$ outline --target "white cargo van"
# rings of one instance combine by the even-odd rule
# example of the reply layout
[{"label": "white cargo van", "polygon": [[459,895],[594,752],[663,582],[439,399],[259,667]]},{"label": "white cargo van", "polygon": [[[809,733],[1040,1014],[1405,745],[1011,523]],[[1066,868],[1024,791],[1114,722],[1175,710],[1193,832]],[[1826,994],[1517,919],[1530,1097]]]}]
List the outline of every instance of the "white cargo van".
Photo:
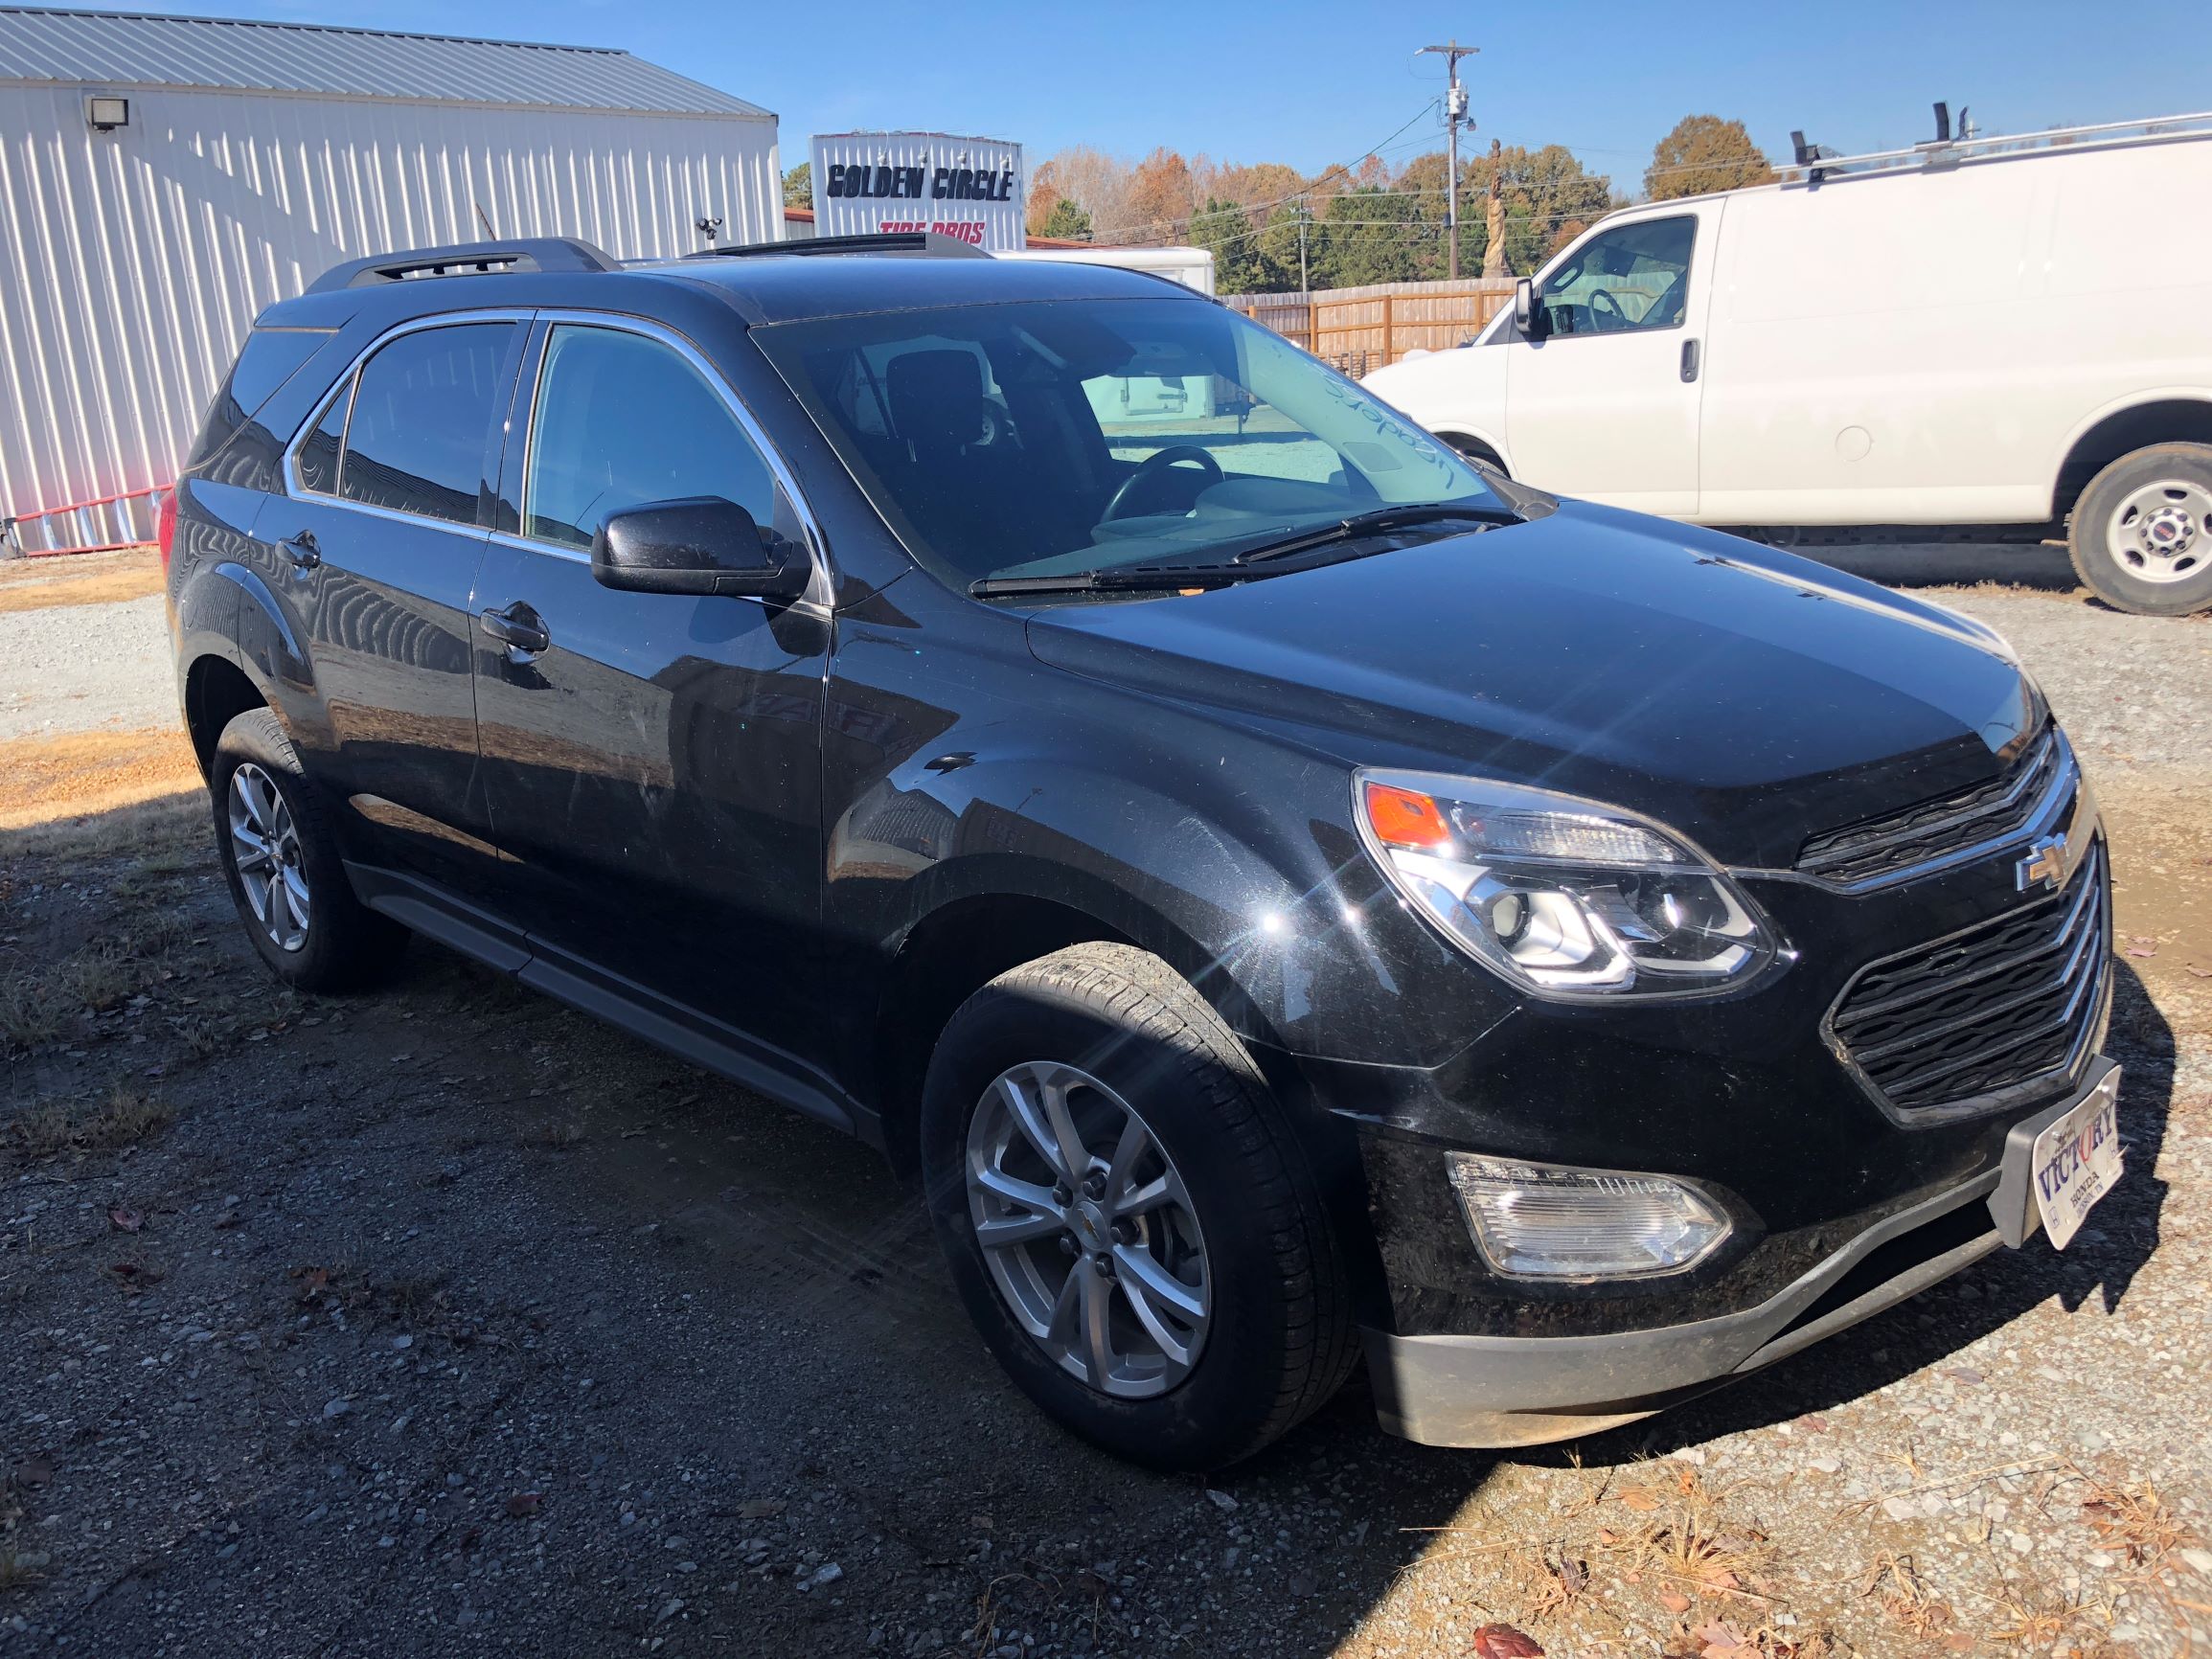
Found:
[{"label": "white cargo van", "polygon": [[1412,358],[1368,376],[1366,387],[1467,452],[1538,487],[1784,541],[2035,540],[2066,534],[2081,580],[2111,603],[2134,611],[2178,615],[2212,604],[2212,115],[2014,137],[1949,140],[1848,160],[1801,147],[1800,169],[1784,183],[1638,206],[1608,217],[1561,253],[1470,346]]}]

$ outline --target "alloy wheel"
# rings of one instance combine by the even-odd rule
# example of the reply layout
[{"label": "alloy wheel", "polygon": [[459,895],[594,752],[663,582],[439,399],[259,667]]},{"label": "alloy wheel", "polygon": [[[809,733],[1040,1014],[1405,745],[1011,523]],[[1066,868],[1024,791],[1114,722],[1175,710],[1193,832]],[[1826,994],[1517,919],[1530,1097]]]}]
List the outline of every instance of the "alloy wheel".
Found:
[{"label": "alloy wheel", "polygon": [[288,802],[266,770],[250,761],[241,761],[231,774],[227,813],[232,854],[248,905],[266,937],[281,950],[297,953],[307,943],[311,915],[310,895],[304,868],[304,852]]},{"label": "alloy wheel", "polygon": [[1186,1377],[1203,1349],[1212,1308],[1212,1281],[1199,1223],[1181,1176],[1150,1126],[1119,1094],[1090,1075],[1061,1062],[1037,1061],[1009,1068],[986,1089],[969,1121],[966,1164],[969,1215],[991,1276],[1016,1321],[1061,1369],[1108,1397],[1138,1399],[1165,1393]]},{"label": "alloy wheel", "polygon": [[2187,580],[2203,572],[2212,551],[2212,491],[2194,482],[2170,478],[2131,491],[2116,507],[2108,524],[2108,544],[2115,560],[2131,575],[2147,581],[2165,583]]}]

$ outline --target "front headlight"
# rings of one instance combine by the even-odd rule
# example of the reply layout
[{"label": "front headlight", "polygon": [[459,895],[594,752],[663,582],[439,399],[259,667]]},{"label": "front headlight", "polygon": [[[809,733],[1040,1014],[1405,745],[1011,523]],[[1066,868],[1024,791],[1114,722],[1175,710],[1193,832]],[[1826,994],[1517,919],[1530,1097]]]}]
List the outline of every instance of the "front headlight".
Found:
[{"label": "front headlight", "polygon": [[1748,979],[1772,958],[1775,947],[1749,901],[1722,872],[1673,833],[1619,808],[1538,789],[1443,775],[1363,770],[1355,775],[1355,816],[1369,851],[1401,894],[1480,963],[1538,994],[1555,997],[1668,995],[1717,989]]}]

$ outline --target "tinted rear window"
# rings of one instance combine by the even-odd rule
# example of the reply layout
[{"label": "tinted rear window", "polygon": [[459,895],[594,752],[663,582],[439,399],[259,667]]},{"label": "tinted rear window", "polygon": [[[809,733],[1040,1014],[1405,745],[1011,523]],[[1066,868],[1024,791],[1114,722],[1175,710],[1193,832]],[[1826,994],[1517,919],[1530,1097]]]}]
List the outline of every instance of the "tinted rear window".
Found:
[{"label": "tinted rear window", "polygon": [[493,410],[515,324],[494,323],[430,328],[403,335],[381,349],[361,368],[347,426],[337,492],[348,500],[467,524],[475,523]]},{"label": "tinted rear window", "polygon": [[196,466],[219,451],[238,428],[259,412],[271,397],[333,336],[327,330],[266,329],[252,331],[210,409],[189,466]]}]

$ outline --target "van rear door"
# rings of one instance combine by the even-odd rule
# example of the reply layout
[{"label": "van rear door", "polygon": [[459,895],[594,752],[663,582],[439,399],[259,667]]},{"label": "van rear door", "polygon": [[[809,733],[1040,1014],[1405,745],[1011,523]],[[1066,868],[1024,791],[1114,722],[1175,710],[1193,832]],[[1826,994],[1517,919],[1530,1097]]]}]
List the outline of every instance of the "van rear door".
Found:
[{"label": "van rear door", "polygon": [[1690,517],[1698,511],[1702,338],[1711,284],[1709,268],[1721,215],[1719,202],[1703,202],[1608,225],[1572,249],[1543,279],[1539,304],[1549,328],[1540,338],[1515,338],[1507,348],[1507,434],[1515,477],[1547,489],[1650,512]]}]

